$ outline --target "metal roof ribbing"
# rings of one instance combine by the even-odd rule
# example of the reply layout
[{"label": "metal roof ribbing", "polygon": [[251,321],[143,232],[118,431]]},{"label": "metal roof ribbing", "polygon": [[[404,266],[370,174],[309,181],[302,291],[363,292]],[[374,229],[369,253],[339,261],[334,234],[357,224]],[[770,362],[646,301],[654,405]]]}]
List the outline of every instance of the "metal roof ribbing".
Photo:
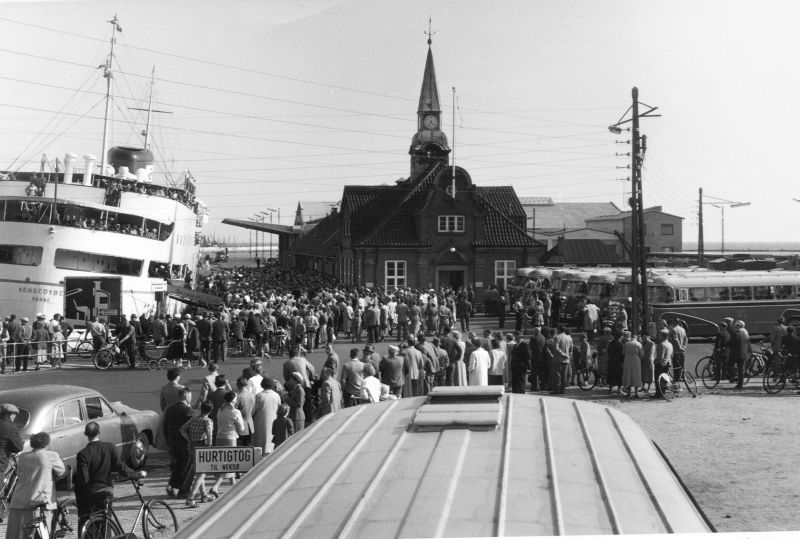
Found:
[{"label": "metal roof ribbing", "polygon": [[421,397],[353,407],[323,418],[288,441],[258,465],[218,503],[178,533],[177,537],[230,538],[251,537],[382,537],[535,535],[690,532],[709,531],[702,517],[645,433],[626,415],[604,406],[562,399],[524,395],[504,395],[502,425],[496,430],[447,429],[435,432],[411,432],[407,427],[419,407],[427,401]]}]

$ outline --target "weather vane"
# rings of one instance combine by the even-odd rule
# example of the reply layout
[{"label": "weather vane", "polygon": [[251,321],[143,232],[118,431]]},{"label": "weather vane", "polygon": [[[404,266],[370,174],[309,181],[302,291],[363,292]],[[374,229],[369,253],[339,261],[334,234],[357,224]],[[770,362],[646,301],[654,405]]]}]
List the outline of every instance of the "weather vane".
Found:
[{"label": "weather vane", "polygon": [[435,35],[435,32],[432,32],[431,27],[431,18],[429,15],[429,24],[428,31],[424,32],[428,37],[428,38],[427,42],[429,46],[433,43],[431,39],[432,35]]}]

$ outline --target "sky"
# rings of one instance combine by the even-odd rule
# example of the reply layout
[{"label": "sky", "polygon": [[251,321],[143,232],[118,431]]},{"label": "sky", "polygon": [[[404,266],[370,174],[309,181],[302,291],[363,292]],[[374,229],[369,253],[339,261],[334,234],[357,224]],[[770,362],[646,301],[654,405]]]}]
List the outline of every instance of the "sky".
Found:
[{"label": "sky", "polygon": [[639,101],[662,115],[640,121],[648,142],[643,173],[644,204],[684,217],[683,242],[697,241],[699,187],[704,190],[705,242],[720,240],[722,210],[710,204],[714,199],[751,205],[725,209],[725,242],[796,241],[800,188],[790,177],[798,168],[796,125],[800,124],[800,71],[796,57],[796,3],[791,1],[689,0],[587,1],[369,0],[215,0],[42,1],[0,2],[0,169],[37,169],[43,153],[52,161],[68,152],[101,154],[105,81],[99,68],[108,54],[112,15],[117,14],[121,27],[115,50],[110,145],[140,145],[145,115],[129,107],[146,107],[152,69],[156,69],[152,108],[170,113],[154,113],[151,128],[158,183],[180,177],[187,168],[197,180],[198,194],[211,211],[207,232],[221,239],[247,241],[248,231],[219,223],[224,218],[249,219],[263,211],[282,224],[292,224],[298,201],[316,209],[339,202],[344,185],[387,185],[409,175],[408,149],[416,127],[416,112],[425,61],[429,17],[444,124],[458,165],[466,168],[477,185],[513,185],[519,197],[544,196],[563,202],[611,201],[622,208],[629,194],[629,133],[614,135],[606,128],[623,117],[631,104],[631,87],[639,87]]}]

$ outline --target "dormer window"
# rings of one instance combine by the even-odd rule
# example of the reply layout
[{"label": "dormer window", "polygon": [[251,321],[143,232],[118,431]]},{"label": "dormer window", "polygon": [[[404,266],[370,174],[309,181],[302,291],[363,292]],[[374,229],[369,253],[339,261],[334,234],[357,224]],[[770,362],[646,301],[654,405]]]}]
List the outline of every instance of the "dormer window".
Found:
[{"label": "dormer window", "polygon": [[440,215],[438,218],[438,233],[463,233],[465,228],[464,215]]}]

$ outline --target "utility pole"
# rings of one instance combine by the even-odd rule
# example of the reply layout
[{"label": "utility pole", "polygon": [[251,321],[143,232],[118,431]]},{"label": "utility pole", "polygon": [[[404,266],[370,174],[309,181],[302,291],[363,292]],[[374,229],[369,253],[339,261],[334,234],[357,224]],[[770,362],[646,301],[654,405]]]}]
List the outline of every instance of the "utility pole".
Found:
[{"label": "utility pole", "polygon": [[698,234],[698,265],[703,268],[704,265],[704,247],[703,214],[703,190],[701,186],[699,189],[698,216],[699,225]]},{"label": "utility pole", "polygon": [[[642,103],[648,109],[643,113],[639,113],[638,87],[633,87],[631,92],[632,100],[632,105],[617,123],[609,127],[609,131],[619,135],[622,131],[621,125],[630,122],[632,134],[631,141],[631,195],[629,202],[631,209],[631,260],[632,282],[631,323],[632,331],[638,335],[646,333],[648,329],[650,315],[647,305],[647,275],[642,178],[642,168],[647,147],[646,136],[640,135],[640,118],[647,117],[657,117],[661,114],[650,114],[658,109]],[[630,112],[631,116],[628,120],[623,118]]]}]

